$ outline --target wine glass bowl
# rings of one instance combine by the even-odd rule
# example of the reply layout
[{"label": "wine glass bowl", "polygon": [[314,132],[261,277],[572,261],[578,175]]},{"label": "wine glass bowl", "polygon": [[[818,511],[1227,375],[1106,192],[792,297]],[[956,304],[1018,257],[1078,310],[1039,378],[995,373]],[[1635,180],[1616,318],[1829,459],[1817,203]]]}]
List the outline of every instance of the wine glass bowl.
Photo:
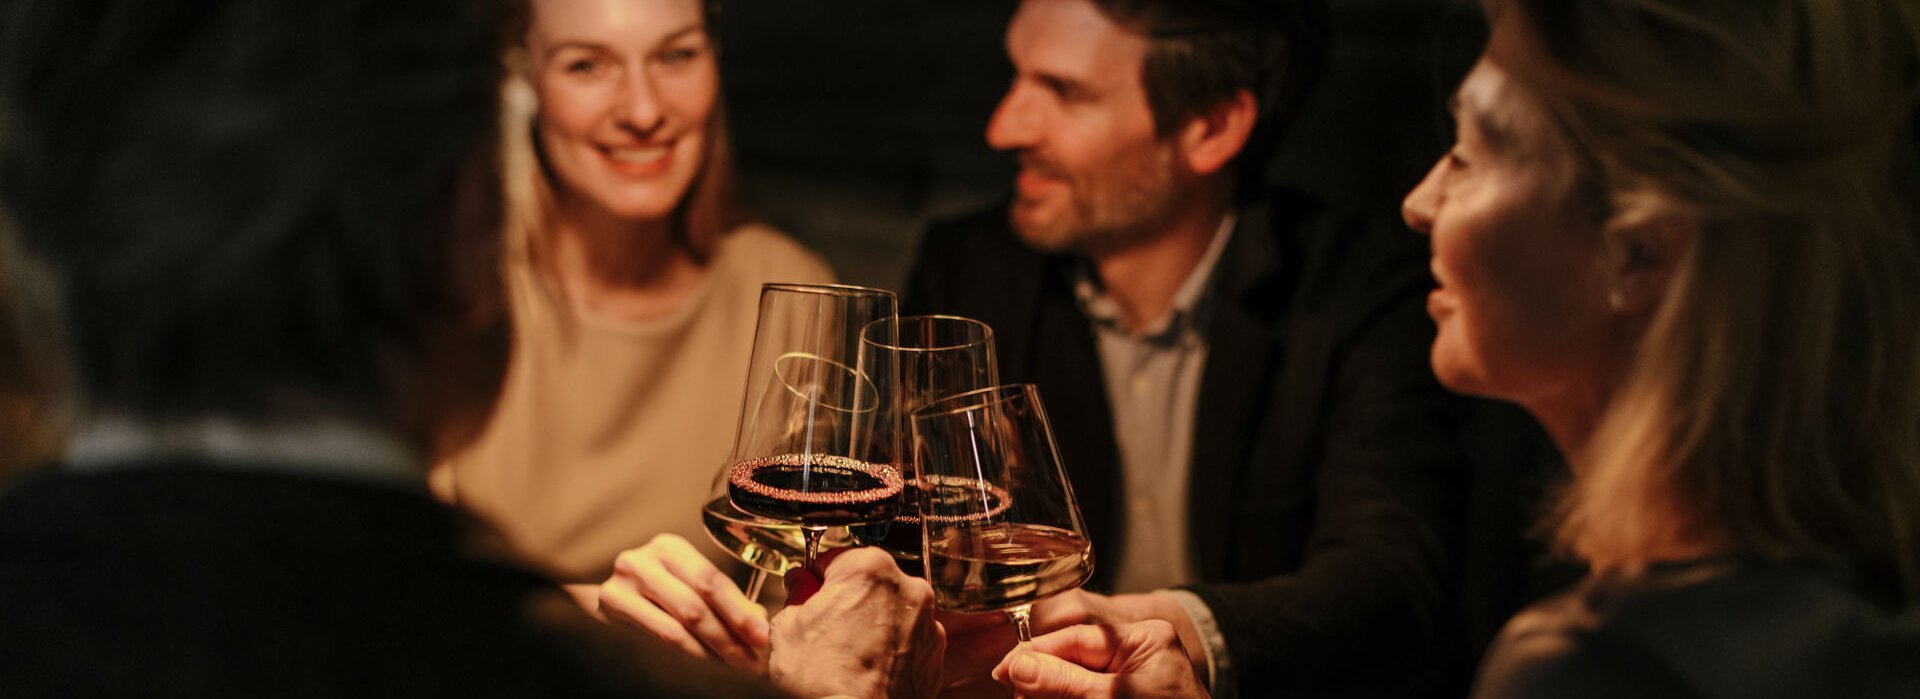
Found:
[{"label": "wine glass bowl", "polygon": [[1093,551],[1070,485],[1065,476],[1037,388],[1029,383],[979,389],[937,400],[913,413],[912,420],[915,464],[923,483],[938,483],[937,487],[919,489],[924,570],[940,608],[962,612],[1007,611],[1023,641],[1031,639],[1027,616],[1033,602],[1083,585],[1093,574]]},{"label": "wine glass bowl", "polygon": [[[897,513],[904,480],[900,474],[893,355],[863,356],[860,350],[863,329],[874,322],[896,318],[897,300],[891,291],[854,286],[852,285],[764,284],[740,417],[732,453],[715,478],[711,497],[703,507],[703,520],[717,543],[760,571],[784,572],[792,567],[792,531],[799,530],[802,565],[811,565],[830,526],[889,520]],[[748,596],[756,594],[764,576],[757,571]]]},{"label": "wine glass bowl", "polygon": [[[878,362],[882,356],[891,356],[896,372],[894,397],[898,417],[893,425],[897,454],[910,455],[911,428],[905,421],[913,411],[943,397],[999,384],[992,328],[977,320],[952,315],[923,315],[877,320],[862,331],[862,355],[865,361]],[[921,480],[910,475],[906,480],[900,510],[892,520],[852,528],[855,540],[879,547],[893,555],[904,572],[921,575],[921,524],[917,504]]]}]

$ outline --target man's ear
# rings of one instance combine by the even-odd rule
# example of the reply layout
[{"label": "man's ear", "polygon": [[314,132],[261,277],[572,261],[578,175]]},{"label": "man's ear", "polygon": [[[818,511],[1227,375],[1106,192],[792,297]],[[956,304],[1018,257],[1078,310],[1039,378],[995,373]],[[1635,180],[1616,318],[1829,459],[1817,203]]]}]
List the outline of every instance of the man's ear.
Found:
[{"label": "man's ear", "polygon": [[1606,231],[1611,238],[1607,263],[1608,305],[1616,314],[1637,315],[1656,307],[1666,294],[1677,271],[1691,253],[1697,241],[1700,229],[1697,221],[1677,215],[1661,215],[1642,222]]},{"label": "man's ear", "polygon": [[1204,113],[1189,119],[1176,135],[1186,164],[1196,175],[1210,175],[1226,167],[1244,148],[1258,119],[1258,108],[1256,100],[1250,90],[1240,90],[1230,97],[1218,103]]}]

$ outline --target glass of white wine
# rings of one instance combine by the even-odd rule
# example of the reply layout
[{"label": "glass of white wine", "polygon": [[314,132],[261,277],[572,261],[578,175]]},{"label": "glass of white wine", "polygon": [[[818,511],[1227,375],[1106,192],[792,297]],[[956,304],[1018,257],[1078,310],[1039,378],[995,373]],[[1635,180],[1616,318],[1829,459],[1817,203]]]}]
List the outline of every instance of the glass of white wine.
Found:
[{"label": "glass of white wine", "polygon": [[1083,585],[1094,571],[1092,547],[1056,447],[1036,386],[1016,383],[963,393],[932,402],[912,415],[913,453],[920,478],[939,483],[941,487],[919,489],[925,575],[942,609],[967,613],[1005,611],[1011,619],[1022,642],[1031,640],[1029,617],[1033,602]]}]

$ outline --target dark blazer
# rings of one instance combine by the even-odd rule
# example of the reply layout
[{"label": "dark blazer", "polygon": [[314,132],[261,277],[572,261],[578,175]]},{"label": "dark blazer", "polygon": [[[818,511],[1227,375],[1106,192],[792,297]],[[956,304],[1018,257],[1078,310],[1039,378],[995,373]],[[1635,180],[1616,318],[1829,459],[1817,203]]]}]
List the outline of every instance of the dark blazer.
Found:
[{"label": "dark blazer", "polygon": [[[1462,660],[1451,605],[1467,471],[1458,440],[1464,405],[1436,384],[1426,360],[1434,329],[1423,308],[1430,282],[1423,240],[1398,225],[1375,225],[1331,214],[1302,195],[1281,191],[1265,202],[1243,208],[1214,278],[1216,302],[1198,403],[1190,476],[1189,531],[1202,582],[1190,588],[1207,602],[1221,625],[1244,696],[1402,696],[1429,688]],[[1074,300],[1072,258],[1036,252],[1016,239],[1002,206],[929,230],[922,243],[907,292],[906,311],[953,313],[981,319],[995,329],[1003,381],[1038,383],[1101,564],[1117,563],[1123,483],[1094,335]]]},{"label": "dark blazer", "polygon": [[495,536],[473,519],[433,502],[426,492],[170,461],[93,475],[47,474],[0,495],[0,696],[459,696],[771,697],[780,693],[647,639],[615,632],[587,618],[554,584],[491,553]]}]

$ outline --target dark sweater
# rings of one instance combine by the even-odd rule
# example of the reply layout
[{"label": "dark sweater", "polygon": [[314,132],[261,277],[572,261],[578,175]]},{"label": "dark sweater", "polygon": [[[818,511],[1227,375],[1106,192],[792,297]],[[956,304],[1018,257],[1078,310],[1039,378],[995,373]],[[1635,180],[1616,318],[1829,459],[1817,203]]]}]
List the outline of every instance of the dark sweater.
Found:
[{"label": "dark sweater", "polygon": [[478,522],[431,500],[425,492],[176,461],[86,475],[49,471],[0,495],[0,696],[777,696],[775,692],[651,642],[601,627],[578,610],[554,584],[495,554],[497,538]]}]

